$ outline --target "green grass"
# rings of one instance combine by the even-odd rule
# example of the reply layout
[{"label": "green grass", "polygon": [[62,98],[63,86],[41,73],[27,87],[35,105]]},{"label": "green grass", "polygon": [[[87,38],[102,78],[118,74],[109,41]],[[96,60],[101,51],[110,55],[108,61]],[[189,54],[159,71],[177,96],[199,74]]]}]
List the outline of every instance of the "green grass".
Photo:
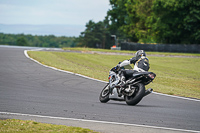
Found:
[{"label": "green grass", "polygon": [[151,69],[151,71],[154,71],[157,75],[156,79],[154,80],[155,84],[151,84],[154,89],[155,87],[155,91],[163,93],[176,95],[183,96],[187,97],[200,98],[200,67],[199,59],[197,58],[182,58],[162,57],[150,57]]},{"label": "green grass", "polygon": [[[77,47],[71,48],[72,47],[67,47],[62,49],[64,49],[64,50],[79,51],[87,52],[90,51],[104,52],[115,53],[126,53],[133,54],[137,51],[120,50],[116,50],[102,49],[89,48],[85,47],[86,48],[81,47]],[[194,53],[178,53],[162,52],[146,52],[148,56],[149,55],[156,55],[171,56],[194,56],[199,57],[200,55],[200,54]]]},{"label": "green grass", "polygon": [[21,120],[12,119],[9,119],[5,120],[0,120],[0,132],[5,133],[5,132],[8,133],[22,132],[25,133],[53,133],[57,132],[74,133],[98,133],[93,131],[92,130],[80,128],[81,127],[70,127],[62,125],[57,125],[41,123],[33,121],[25,120],[27,121]]},{"label": "green grass", "polygon": [[[200,65],[199,58],[185,58],[165,57],[149,56],[150,64],[150,71],[156,72],[157,76],[153,83],[152,83],[146,87],[153,87],[154,91],[172,95],[176,95],[180,96],[198,98],[200,99]],[[111,55],[87,54],[76,53],[60,52],[56,52],[34,51],[29,51],[28,53],[30,57],[31,57],[46,65],[53,66],[57,68],[88,76],[93,78],[102,80],[107,81],[108,73],[111,68],[117,65],[118,62],[127,59],[129,59],[133,56]]]}]

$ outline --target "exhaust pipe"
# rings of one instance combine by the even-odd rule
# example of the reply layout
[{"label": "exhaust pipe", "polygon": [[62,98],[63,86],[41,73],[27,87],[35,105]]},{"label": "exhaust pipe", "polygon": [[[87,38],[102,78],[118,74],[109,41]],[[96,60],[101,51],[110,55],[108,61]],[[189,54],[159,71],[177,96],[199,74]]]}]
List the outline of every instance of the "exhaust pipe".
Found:
[{"label": "exhaust pipe", "polygon": [[146,96],[151,93],[152,93],[153,89],[152,88],[148,88],[150,89],[146,90],[144,96]]}]

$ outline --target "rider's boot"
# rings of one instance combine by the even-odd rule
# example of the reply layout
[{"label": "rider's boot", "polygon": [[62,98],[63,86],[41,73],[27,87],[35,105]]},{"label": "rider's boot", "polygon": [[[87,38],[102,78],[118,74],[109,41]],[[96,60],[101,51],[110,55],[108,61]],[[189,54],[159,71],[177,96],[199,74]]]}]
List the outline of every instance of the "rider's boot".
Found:
[{"label": "rider's boot", "polygon": [[125,77],[122,75],[120,79],[120,83],[119,84],[115,86],[118,90],[118,94],[120,94],[117,96],[121,97],[122,96],[122,92],[121,94],[122,90],[126,89],[124,87],[125,81]]},{"label": "rider's boot", "polygon": [[125,84],[125,76],[122,75],[120,79],[120,83],[117,85],[116,86],[117,88],[121,88],[122,87],[123,88]]}]

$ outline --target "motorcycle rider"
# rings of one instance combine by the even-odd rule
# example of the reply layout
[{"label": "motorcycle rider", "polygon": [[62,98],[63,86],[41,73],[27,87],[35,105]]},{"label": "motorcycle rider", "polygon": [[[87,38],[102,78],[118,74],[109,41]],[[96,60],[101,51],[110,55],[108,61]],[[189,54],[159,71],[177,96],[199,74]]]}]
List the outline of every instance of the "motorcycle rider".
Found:
[{"label": "motorcycle rider", "polygon": [[[115,87],[121,89],[118,91],[122,91],[120,90],[125,88],[125,86],[124,85],[127,78],[132,76],[133,74],[133,73],[137,72],[141,72],[148,71],[149,69],[149,61],[144,50],[139,50],[135,53],[135,57],[132,58],[128,60],[124,60],[123,62],[119,62],[119,64],[115,67],[110,70],[112,70],[116,72],[116,73],[121,72],[119,73],[120,79],[119,84],[115,85]],[[124,65],[125,66],[130,64],[134,64],[134,69],[132,70],[123,70]],[[122,71],[119,71],[120,70]]]}]

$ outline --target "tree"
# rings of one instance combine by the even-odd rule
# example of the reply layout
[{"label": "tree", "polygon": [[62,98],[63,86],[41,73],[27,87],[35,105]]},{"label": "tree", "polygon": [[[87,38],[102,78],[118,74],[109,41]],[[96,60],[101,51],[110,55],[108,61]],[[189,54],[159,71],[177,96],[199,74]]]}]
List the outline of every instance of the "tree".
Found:
[{"label": "tree", "polygon": [[127,37],[131,39],[131,41],[147,42],[168,43],[192,44],[200,44],[200,0],[109,0],[112,7],[107,13],[107,17],[106,17],[109,21],[109,29],[111,32],[115,30],[116,34],[122,37]]},{"label": "tree", "polygon": [[67,37],[61,36],[63,37],[57,37],[53,35],[45,36],[40,36],[36,35],[36,36],[31,35],[17,34],[6,34],[0,33],[0,44],[7,45],[17,45],[24,46],[47,47],[70,47],[71,45],[76,46],[77,42],[75,42],[76,38],[77,37]]},{"label": "tree", "polygon": [[130,30],[129,32],[128,28],[129,30],[130,19],[128,15],[128,11],[127,10],[126,5],[128,1],[126,0],[110,0],[110,5],[113,7],[107,13],[106,19],[109,21],[108,24],[108,28],[111,34],[113,34],[117,36],[118,38],[123,39],[129,38],[130,39],[133,41],[137,41],[139,40],[135,37],[135,33],[133,32],[132,31],[129,35]]},{"label": "tree", "polygon": [[200,43],[200,1],[198,0],[155,0],[153,5],[154,17],[156,21],[153,25],[154,25],[154,29],[153,30],[157,35],[157,40],[166,43],[176,43],[191,44]]},{"label": "tree", "polygon": [[106,24],[104,22],[100,21],[96,23],[91,20],[86,24],[86,28],[84,32],[83,31],[79,37],[79,46],[82,46],[94,48],[108,48],[110,46],[108,36],[110,36],[110,34],[106,27]]},{"label": "tree", "polygon": [[130,36],[134,34],[135,41],[136,40],[140,40],[138,41],[144,42],[148,41],[148,42],[153,40],[152,37],[151,29],[151,25],[148,23],[151,21],[151,17],[152,11],[151,9],[153,0],[127,0],[126,4],[125,5],[127,12],[128,15],[127,20],[128,24],[121,27],[127,32],[124,32]]},{"label": "tree", "polygon": [[19,46],[28,46],[29,45],[27,41],[24,37],[21,37],[17,39],[16,44]]},{"label": "tree", "polygon": [[145,40],[147,39],[144,39],[149,37],[150,30],[148,29],[152,28],[147,24],[148,22],[149,16],[151,15],[151,11],[152,1],[154,0],[110,0],[110,3],[112,7],[112,9],[107,12],[107,17],[108,17],[111,24],[109,29],[112,30],[116,30],[117,35],[123,38],[128,38],[132,41],[136,41],[135,42],[141,39]]}]

